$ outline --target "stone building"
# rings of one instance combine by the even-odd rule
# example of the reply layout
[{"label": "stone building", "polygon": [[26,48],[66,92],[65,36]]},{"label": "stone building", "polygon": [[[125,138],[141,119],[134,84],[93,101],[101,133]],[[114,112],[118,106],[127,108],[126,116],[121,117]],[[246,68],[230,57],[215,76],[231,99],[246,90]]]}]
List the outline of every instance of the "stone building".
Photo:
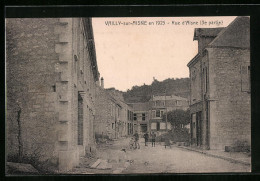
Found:
[{"label": "stone building", "polygon": [[26,19],[6,19],[6,62],[7,108],[6,110],[7,152],[8,157],[12,156],[37,157],[39,162],[47,163],[54,169],[65,171],[70,169],[79,163],[79,157],[84,155],[93,151],[95,144],[93,129],[93,122],[95,114],[95,90],[96,82],[99,78],[99,74],[95,54],[95,49],[91,19],[89,18],[38,18]]},{"label": "stone building", "polygon": [[224,28],[196,28],[194,32],[194,40],[198,40],[198,53],[188,64],[191,82],[190,85],[191,95],[190,100],[191,122],[191,140],[192,144],[205,149],[217,149],[224,150],[226,146],[246,145],[250,145],[251,139],[250,137],[251,133],[250,83],[250,21],[248,17],[237,17],[231,24]]},{"label": "stone building", "polygon": [[143,134],[147,132],[148,132],[149,124],[149,116],[151,116],[147,113],[149,113],[149,103],[145,102],[147,103],[133,103],[133,116],[134,130],[138,132],[139,134]]},{"label": "stone building", "polygon": [[168,96],[162,96],[158,95],[160,96],[154,96],[150,99],[149,103],[150,107],[149,112],[150,116],[149,127],[150,131],[156,131],[158,135],[159,135],[166,132],[166,131],[171,129],[171,125],[168,121],[167,123],[163,121],[163,114],[166,114],[167,112],[179,109],[182,110],[187,110],[189,106],[188,99],[173,95]]},{"label": "stone building", "polygon": [[121,92],[113,88],[108,89],[104,89],[104,81],[102,77],[101,80],[101,86],[97,86],[96,101],[96,114],[94,127],[95,133],[100,135],[107,136],[111,139],[115,139],[126,136],[130,134],[132,134],[131,127],[132,129],[132,108],[126,103],[125,103]]},{"label": "stone building", "polygon": [[149,101],[144,103],[132,103],[134,116],[134,131],[136,131],[141,134],[145,133],[146,132],[156,132],[158,136],[159,135],[166,132],[166,131],[171,129],[171,125],[168,121],[167,123],[163,121],[163,114],[164,114],[170,111],[177,110],[175,109],[187,110],[189,106],[188,100],[185,98],[173,95],[167,96],[156,95],[158,96],[153,95]]}]

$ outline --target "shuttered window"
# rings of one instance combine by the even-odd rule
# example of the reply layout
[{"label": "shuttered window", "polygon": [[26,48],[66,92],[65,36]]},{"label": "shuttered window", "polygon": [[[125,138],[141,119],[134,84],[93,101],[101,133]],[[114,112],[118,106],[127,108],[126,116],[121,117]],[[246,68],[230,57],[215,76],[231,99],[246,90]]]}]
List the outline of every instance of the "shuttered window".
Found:
[{"label": "shuttered window", "polygon": [[242,65],[241,68],[241,91],[244,92],[250,92],[250,66],[246,65]]}]

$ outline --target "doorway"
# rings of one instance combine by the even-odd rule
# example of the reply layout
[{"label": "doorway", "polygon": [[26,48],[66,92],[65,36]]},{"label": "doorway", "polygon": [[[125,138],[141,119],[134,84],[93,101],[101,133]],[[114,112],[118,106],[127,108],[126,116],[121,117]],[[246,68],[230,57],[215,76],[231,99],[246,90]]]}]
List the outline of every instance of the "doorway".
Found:
[{"label": "doorway", "polygon": [[78,96],[78,145],[83,145],[83,99],[79,93]]},{"label": "doorway", "polygon": [[197,146],[201,146],[202,142],[202,129],[201,116],[202,112],[200,111],[201,112],[197,112],[196,117],[196,139],[197,137],[196,142]]}]

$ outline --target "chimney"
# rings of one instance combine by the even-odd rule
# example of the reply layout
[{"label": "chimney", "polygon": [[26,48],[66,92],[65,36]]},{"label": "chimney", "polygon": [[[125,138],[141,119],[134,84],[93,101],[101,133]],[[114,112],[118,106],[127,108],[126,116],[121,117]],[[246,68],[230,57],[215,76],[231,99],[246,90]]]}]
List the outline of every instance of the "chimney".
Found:
[{"label": "chimney", "polygon": [[104,80],[102,76],[101,78],[101,88],[105,89],[104,88]]}]

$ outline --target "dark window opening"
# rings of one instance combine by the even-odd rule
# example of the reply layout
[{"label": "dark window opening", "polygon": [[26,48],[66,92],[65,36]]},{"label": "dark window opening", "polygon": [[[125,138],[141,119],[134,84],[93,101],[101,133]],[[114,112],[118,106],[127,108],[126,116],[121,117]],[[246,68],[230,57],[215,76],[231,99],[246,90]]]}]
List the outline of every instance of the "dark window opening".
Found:
[{"label": "dark window opening", "polygon": [[52,88],[53,92],[56,92],[56,85],[53,85]]},{"label": "dark window opening", "polygon": [[145,116],[146,117],[144,112],[143,114],[142,112],[142,120],[145,120]]},{"label": "dark window opening", "polygon": [[134,120],[137,120],[137,114],[135,113],[132,115],[134,116]]},{"label": "dark window opening", "polygon": [[160,117],[160,110],[156,110],[156,117]]}]

